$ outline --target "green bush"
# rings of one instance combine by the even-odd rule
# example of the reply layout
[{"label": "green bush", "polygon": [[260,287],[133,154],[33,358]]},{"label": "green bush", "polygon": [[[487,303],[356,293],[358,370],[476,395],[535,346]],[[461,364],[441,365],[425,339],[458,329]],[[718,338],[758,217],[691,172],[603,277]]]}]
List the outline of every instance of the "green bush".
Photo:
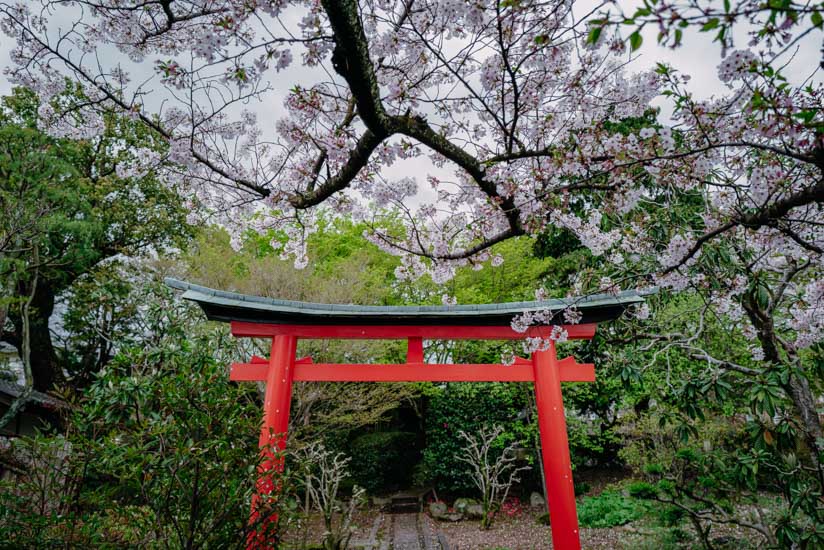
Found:
[{"label": "green bush", "polygon": [[[146,339],[138,346],[125,346],[102,372],[70,414],[66,435],[47,435],[15,442],[15,451],[30,458],[26,470],[14,484],[0,484],[0,548],[161,546],[171,548],[220,548],[241,546],[248,530],[249,504],[257,476],[260,403],[254,386],[229,383],[225,363],[216,359],[232,344],[225,332],[208,330],[187,315],[192,310],[169,298],[165,294],[153,297],[154,304],[146,318]],[[277,502],[278,521],[285,523],[292,516]]]},{"label": "green bush", "polygon": [[[498,383],[452,383],[435,392],[431,397],[425,414],[426,445],[423,455],[423,465],[431,480],[439,490],[458,495],[474,494],[477,490],[467,473],[466,464],[456,458],[463,448],[458,432],[475,433],[481,426],[502,425],[505,429],[500,441],[518,440],[528,447],[532,445],[536,434],[535,423],[527,423],[523,418],[523,412],[529,405],[529,394],[532,390],[531,385]],[[539,486],[539,481],[531,479],[535,486]],[[537,476],[537,468],[533,468],[532,474]]]},{"label": "green bush", "polygon": [[357,484],[365,488],[368,492],[373,494],[383,492],[406,485],[410,479],[419,454],[416,448],[416,434],[408,432],[393,432],[369,433],[358,437],[351,442],[350,449],[352,460],[350,466],[353,478]]},{"label": "green bush", "polygon": [[628,489],[630,496],[641,499],[651,499],[656,497],[658,493],[657,488],[648,482],[639,481],[631,484]]},{"label": "green bush", "polygon": [[636,520],[645,515],[647,509],[644,504],[629,497],[624,496],[616,491],[605,491],[596,496],[583,498],[578,507],[578,516],[581,527],[600,528],[605,528],[623,525]]}]

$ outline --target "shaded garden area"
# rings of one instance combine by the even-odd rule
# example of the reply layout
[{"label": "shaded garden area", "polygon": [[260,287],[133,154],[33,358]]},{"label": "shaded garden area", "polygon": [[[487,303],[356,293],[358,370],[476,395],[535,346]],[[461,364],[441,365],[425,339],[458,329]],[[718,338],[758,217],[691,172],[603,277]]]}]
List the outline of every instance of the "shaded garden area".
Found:
[{"label": "shaded garden area", "polygon": [[[131,315],[116,319],[112,327],[139,326],[87,386],[61,396],[67,403],[58,426],[36,438],[16,438],[5,453],[30,466],[5,474],[2,534],[11,546],[118,544],[128,545],[243,546],[257,466],[257,439],[262,395],[255,384],[229,382],[227,365],[243,356],[268,353],[254,341],[233,339],[222,325],[205,322],[196,307],[182,301],[158,279],[166,274],[186,274],[210,285],[218,281],[240,290],[268,287],[291,288],[294,297],[330,301],[318,292],[354,301],[382,293],[384,303],[401,303],[405,294],[437,301],[437,294],[424,284],[391,283],[394,260],[375,249],[351,246],[361,228],[335,223],[315,236],[313,246],[337,251],[306,274],[277,259],[269,247],[251,239],[240,253],[231,252],[227,236],[216,230],[196,236],[189,252],[174,261],[148,261],[149,278],[124,263],[86,274],[81,288],[96,299],[73,301],[72,315],[97,315],[101,304]],[[486,548],[481,541],[499,541],[501,548],[538,548],[548,540],[532,386],[524,383],[373,384],[297,382],[293,401],[286,497],[276,505],[289,548],[319,545],[328,531],[316,507],[322,500],[306,492],[308,470],[319,476],[323,461],[306,455],[306,445],[320,443],[330,459],[345,461],[326,516],[332,528],[350,542],[368,540],[377,516],[387,517],[376,541],[389,540],[389,496],[413,487],[428,488],[423,510],[446,540],[460,548]],[[758,532],[732,525],[759,517],[766,523],[782,511],[772,476],[752,472],[752,497],[722,512],[723,523],[704,520],[712,510],[696,501],[696,491],[722,491],[723,470],[707,471],[709,457],[736,457],[749,435],[744,413],[727,414],[738,398],[732,393],[721,410],[705,409],[686,438],[681,424],[666,419],[683,405],[658,401],[665,374],[627,361],[626,343],[617,353],[602,334],[590,343],[570,344],[581,358],[598,363],[596,383],[564,385],[583,541],[593,547],[680,545],[696,540],[695,524],[712,527],[708,537],[714,547],[760,545]],[[502,249],[506,267],[496,272],[459,272],[454,287],[457,292],[509,301],[524,296],[529,284],[523,273],[544,277],[566,264],[572,269],[588,259],[574,250],[560,259],[539,256],[524,243],[515,242]],[[490,427],[500,427],[492,441],[490,459],[499,458],[506,448],[520,470],[510,493],[493,511],[491,531],[481,530],[478,513],[466,514],[467,502],[477,508],[481,496],[466,462],[467,442],[460,434],[479,434]],[[298,355],[311,354],[319,360],[400,361],[405,351],[398,342],[304,341]],[[427,349],[457,361],[496,361],[506,342],[434,342]],[[686,360],[678,369],[685,375],[698,366]],[[446,514],[433,513],[432,501],[443,502]],[[740,395],[744,412],[751,397]]]}]

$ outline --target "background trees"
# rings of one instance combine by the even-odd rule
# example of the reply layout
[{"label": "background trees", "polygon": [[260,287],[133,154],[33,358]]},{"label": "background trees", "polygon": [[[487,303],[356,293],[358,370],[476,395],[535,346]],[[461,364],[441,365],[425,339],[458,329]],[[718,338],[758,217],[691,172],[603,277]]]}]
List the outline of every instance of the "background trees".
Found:
[{"label": "background trees", "polygon": [[[82,347],[66,349],[66,360],[59,360],[49,324],[58,298],[79,279],[86,277],[85,292],[92,291],[87,279],[94,278],[95,270],[108,270],[101,277],[110,279],[117,267],[100,267],[102,262],[183,243],[188,228],[178,194],[158,178],[156,171],[131,170],[136,160],[164,147],[145,126],[108,113],[99,134],[84,140],[49,137],[37,129],[39,101],[31,91],[20,89],[5,99],[0,114],[0,131],[4,135],[0,163],[3,247],[0,262],[3,280],[2,339],[18,348],[34,389],[48,390],[62,383],[67,373],[75,385],[82,385],[110,359],[117,313],[100,311],[92,326],[97,339],[86,339]],[[67,100],[82,100],[82,95],[67,90]],[[92,315],[73,309],[69,316]],[[76,322],[77,328],[89,330],[85,323]],[[97,302],[96,307],[105,308],[105,304]]]}]

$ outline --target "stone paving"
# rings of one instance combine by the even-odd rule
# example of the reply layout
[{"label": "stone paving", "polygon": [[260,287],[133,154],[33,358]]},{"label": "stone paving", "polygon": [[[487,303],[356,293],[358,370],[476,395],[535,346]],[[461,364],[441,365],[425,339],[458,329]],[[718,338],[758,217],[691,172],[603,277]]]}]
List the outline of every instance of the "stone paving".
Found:
[{"label": "stone paving", "polygon": [[393,514],[392,519],[392,550],[423,550],[420,531],[418,525],[418,515],[413,513],[408,513],[404,514]]},{"label": "stone paving", "polygon": [[[386,514],[382,513],[375,518],[371,531],[366,540],[352,541],[349,546],[357,550],[449,550],[443,547],[439,538],[437,528],[425,514],[409,513]],[[379,537],[379,532],[383,526],[383,536]]]}]

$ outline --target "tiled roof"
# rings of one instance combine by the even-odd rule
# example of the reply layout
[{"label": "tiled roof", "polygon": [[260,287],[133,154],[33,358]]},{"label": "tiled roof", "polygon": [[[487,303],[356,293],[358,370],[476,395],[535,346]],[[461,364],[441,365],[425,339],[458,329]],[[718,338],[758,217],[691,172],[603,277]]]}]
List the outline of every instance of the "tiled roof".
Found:
[{"label": "tiled roof", "polygon": [[529,311],[546,311],[559,312],[571,307],[576,308],[582,315],[581,323],[603,322],[617,318],[631,305],[644,302],[644,298],[635,291],[627,291],[616,294],[600,294],[570,298],[549,300],[476,305],[430,306],[369,306],[342,304],[324,304],[276,299],[217,290],[174,279],[168,278],[164,280],[169,287],[185,291],[182,298],[197,302],[210,319],[220,321],[241,321],[267,323],[324,325],[341,324],[379,325],[390,323],[398,325],[435,325],[498,326],[509,325],[514,316]]}]

